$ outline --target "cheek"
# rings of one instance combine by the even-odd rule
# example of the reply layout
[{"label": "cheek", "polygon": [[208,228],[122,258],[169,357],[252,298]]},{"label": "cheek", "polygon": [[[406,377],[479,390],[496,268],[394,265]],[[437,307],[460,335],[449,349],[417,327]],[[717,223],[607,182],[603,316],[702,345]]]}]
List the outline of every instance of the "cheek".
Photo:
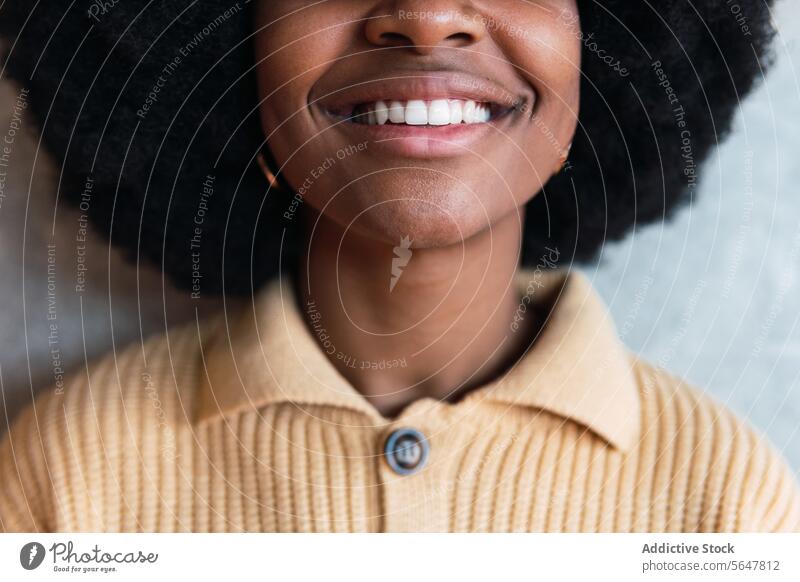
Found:
[{"label": "cheek", "polygon": [[300,86],[304,77],[324,68],[343,53],[352,34],[349,14],[342,14],[340,4],[336,2],[324,2],[311,8],[299,9],[290,2],[271,1],[267,2],[261,1],[255,16],[257,27],[254,40],[260,86],[265,89],[275,89],[287,84]]},{"label": "cheek", "polygon": [[349,41],[353,34],[352,25],[346,23],[354,19],[342,13],[340,2],[325,2],[310,9],[300,9],[291,2],[270,1],[260,3],[255,20],[261,24],[255,36],[256,71],[262,126],[277,159],[282,160],[299,155],[313,128],[307,109],[309,92],[319,75],[346,51]]},{"label": "cheek", "polygon": [[[522,195],[516,199],[522,205],[539,191],[560,165],[571,143],[578,122],[581,72],[581,54],[580,27],[575,4],[560,2],[543,2],[526,10],[525,17],[510,12],[502,16],[515,24],[510,33],[496,39],[503,52],[517,70],[536,91],[537,99],[521,149],[527,175],[521,178],[519,187],[514,190]],[[528,189],[521,185],[527,180]]]}]

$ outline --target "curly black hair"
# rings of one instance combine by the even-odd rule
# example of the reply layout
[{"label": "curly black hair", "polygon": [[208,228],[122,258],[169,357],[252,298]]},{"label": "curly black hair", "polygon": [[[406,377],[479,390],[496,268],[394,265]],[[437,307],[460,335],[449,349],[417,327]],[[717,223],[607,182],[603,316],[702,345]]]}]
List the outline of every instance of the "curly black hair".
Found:
[{"label": "curly black hair", "polygon": [[[193,241],[198,214],[202,223],[202,290],[208,293],[249,293],[277,274],[282,252],[291,252],[294,234],[282,214],[293,195],[284,188],[268,190],[254,158],[265,142],[258,118],[252,42],[253,2],[230,0],[117,1],[67,0],[58,2],[6,2],[0,10],[0,33],[8,43],[4,73],[25,85],[45,144],[62,165],[59,194],[82,208],[96,228],[135,259],[154,261],[182,288],[190,288],[199,271]],[[543,191],[528,204],[522,261],[534,263],[546,247],[558,247],[561,256],[583,261],[594,257],[605,241],[621,238],[634,225],[662,219],[693,195],[699,165],[729,129],[734,111],[766,67],[773,30],[770,20],[771,0],[665,0],[655,3],[620,0],[579,0],[583,69],[579,124],[566,169],[549,181]]]}]

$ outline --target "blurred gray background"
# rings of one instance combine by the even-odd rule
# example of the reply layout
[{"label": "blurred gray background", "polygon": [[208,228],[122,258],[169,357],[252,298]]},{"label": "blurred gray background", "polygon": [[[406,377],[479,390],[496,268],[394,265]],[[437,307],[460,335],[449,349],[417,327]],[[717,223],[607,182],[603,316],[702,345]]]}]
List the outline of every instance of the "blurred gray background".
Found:
[{"label": "blurred gray background", "polygon": [[682,376],[698,387],[702,387],[764,432],[800,473],[800,234],[800,7],[796,1],[779,3],[774,20],[779,33],[775,49],[777,60],[760,87],[743,103],[735,124],[735,131],[705,165],[697,201],[667,223],[637,229],[624,243],[606,246],[599,265],[585,270],[610,306],[624,343],[648,360]]},{"label": "blurred gray background", "polygon": [[[796,470],[800,471],[800,286],[798,267],[800,260],[800,79],[800,7],[784,1],[774,18],[780,34],[776,48],[777,61],[764,83],[741,107],[734,134],[705,165],[697,203],[666,223],[636,230],[625,242],[607,246],[598,264],[585,270],[610,306],[623,339],[632,350],[704,388],[770,436]],[[24,113],[12,124],[13,108],[21,96],[17,88],[0,83],[0,135],[16,126],[8,167],[0,167],[0,433],[13,413],[31,401],[34,391],[52,385],[59,370],[80,368],[85,361],[194,315],[175,296],[155,270],[125,265],[117,253],[91,234],[86,246],[89,285],[85,291],[76,294],[78,213],[59,204],[56,214],[52,197],[58,181],[58,172],[39,146],[38,136]]]}]

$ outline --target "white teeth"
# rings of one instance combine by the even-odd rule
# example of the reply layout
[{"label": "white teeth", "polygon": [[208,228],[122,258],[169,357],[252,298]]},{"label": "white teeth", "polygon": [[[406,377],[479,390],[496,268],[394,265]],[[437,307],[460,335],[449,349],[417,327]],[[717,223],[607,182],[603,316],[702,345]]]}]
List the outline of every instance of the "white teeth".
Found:
[{"label": "white teeth", "polygon": [[462,118],[464,123],[476,123],[477,121],[475,117],[476,103],[473,101],[466,101],[463,106],[462,113]]},{"label": "white teeth", "polygon": [[402,102],[398,101],[392,101],[389,108],[389,121],[396,124],[400,124],[405,123],[405,107]]},{"label": "white teeth", "polygon": [[408,125],[428,125],[428,108],[425,102],[421,100],[411,100],[407,102],[405,110],[405,123]]},{"label": "white teeth", "polygon": [[428,124],[438,126],[450,124],[450,106],[447,100],[441,99],[443,100],[435,100],[431,102],[428,107]]},{"label": "white teeth", "polygon": [[449,103],[450,117],[449,124],[460,124],[463,118],[462,115],[463,102],[458,100],[450,100]]},{"label": "white teeth", "polygon": [[377,124],[382,125],[388,121],[389,117],[389,111],[387,106],[384,101],[378,101],[375,105],[375,115]]},{"label": "white teeth", "polygon": [[365,104],[358,107],[356,118],[359,122],[371,125],[383,125],[389,122],[393,124],[445,126],[443,125],[485,123],[491,119],[491,110],[488,104],[476,102],[472,100],[446,99],[438,99],[428,102],[422,100],[396,101],[389,102],[381,100],[371,104]]}]

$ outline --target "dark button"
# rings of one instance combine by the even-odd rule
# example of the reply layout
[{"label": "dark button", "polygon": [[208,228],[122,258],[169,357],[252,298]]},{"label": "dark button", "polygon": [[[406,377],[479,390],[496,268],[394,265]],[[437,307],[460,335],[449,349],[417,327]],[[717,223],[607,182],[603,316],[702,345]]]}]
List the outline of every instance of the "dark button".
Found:
[{"label": "dark button", "polygon": [[385,443],[384,454],[389,465],[397,474],[408,475],[416,472],[423,468],[427,460],[429,449],[428,441],[420,431],[412,428],[401,428],[391,432]]}]

